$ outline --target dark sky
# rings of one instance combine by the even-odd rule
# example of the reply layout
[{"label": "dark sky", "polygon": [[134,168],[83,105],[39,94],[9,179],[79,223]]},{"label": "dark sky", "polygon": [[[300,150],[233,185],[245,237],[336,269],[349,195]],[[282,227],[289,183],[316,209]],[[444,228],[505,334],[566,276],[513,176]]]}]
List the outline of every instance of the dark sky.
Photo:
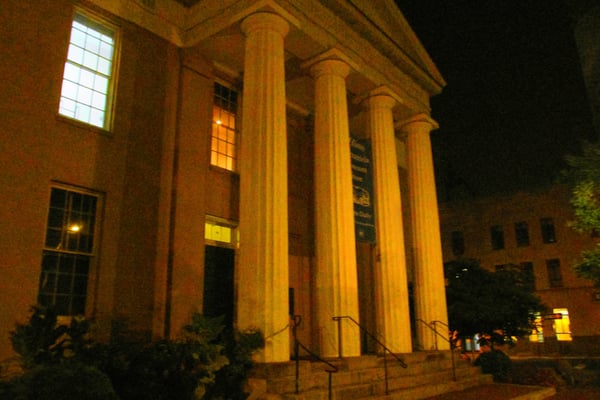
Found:
[{"label": "dark sky", "polygon": [[530,188],[550,183],[562,168],[565,154],[577,152],[581,139],[593,139],[593,130],[577,53],[572,32],[572,24],[569,9],[559,0],[396,0],[400,8],[447,82],[442,94],[432,98],[432,116],[440,125],[440,129],[431,133],[437,177],[443,187],[439,194],[442,200],[450,193],[471,192],[475,195],[486,195]]}]

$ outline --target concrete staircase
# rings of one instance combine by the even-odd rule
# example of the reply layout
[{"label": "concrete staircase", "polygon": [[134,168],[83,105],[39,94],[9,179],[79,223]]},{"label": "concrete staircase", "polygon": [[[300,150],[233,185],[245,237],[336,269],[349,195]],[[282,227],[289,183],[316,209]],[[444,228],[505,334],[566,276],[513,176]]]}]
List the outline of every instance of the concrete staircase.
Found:
[{"label": "concrete staircase", "polygon": [[[471,366],[469,362],[455,358],[455,381],[452,367],[451,352],[420,352],[405,354],[401,357],[409,367],[403,368],[393,357],[388,357],[388,395],[386,389],[383,357],[367,356],[334,360],[329,360],[339,371],[331,374],[331,383],[332,389],[331,400],[353,399],[370,399],[391,400],[395,399],[412,400],[423,399],[444,393],[463,390],[467,388],[492,382],[492,377],[481,373],[479,368]],[[323,363],[307,361],[299,361],[298,379],[296,384],[296,367],[294,362],[260,365],[255,368],[249,381],[250,385],[253,389],[249,399],[258,400],[329,400],[328,384],[330,375],[325,371],[329,367]],[[298,384],[298,393],[295,392]]]}]

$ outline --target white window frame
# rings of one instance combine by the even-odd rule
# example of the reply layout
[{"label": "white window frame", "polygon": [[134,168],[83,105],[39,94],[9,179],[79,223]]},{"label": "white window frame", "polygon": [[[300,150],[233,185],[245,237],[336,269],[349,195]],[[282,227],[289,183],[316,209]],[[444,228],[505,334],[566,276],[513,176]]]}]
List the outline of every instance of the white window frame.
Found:
[{"label": "white window frame", "polygon": [[[77,295],[75,286],[71,286],[71,292],[62,291],[59,274],[64,277],[69,276],[74,280],[81,274],[75,266],[71,273],[64,271],[61,257],[71,257],[75,263],[77,258],[87,259],[88,265],[84,304],[82,312],[86,316],[94,307],[93,302],[95,298],[96,266],[100,237],[100,227],[102,220],[102,214],[104,198],[101,193],[77,187],[56,183],[51,185],[48,200],[48,218],[45,225],[45,239],[42,254],[40,281],[38,291],[38,299],[45,295],[65,295],[72,296]],[[69,202],[67,208],[63,208],[64,213],[60,213],[61,208],[52,207],[52,193],[54,189],[63,191],[67,194],[77,194],[95,198],[95,210],[93,216],[93,228],[87,231],[87,236],[91,236],[92,243],[87,249],[79,244],[72,245],[67,244],[74,239],[75,243],[81,240],[78,236],[86,233],[85,228],[79,221],[88,220],[83,217],[89,217],[89,213],[80,214]],[[53,272],[46,269],[44,257],[52,253],[57,259],[57,270]],[[82,314],[73,311],[72,298],[69,304],[69,313],[62,313],[60,309],[56,309],[60,316],[72,316]],[[44,286],[48,286],[49,273],[57,275],[50,279],[55,279],[55,288],[51,285],[45,291]],[[41,303],[39,304],[56,306],[56,297],[48,304]],[[62,219],[59,226],[56,217],[62,214]],[[54,232],[55,240],[49,237],[50,232]],[[58,211],[52,215],[52,208]],[[75,285],[73,280],[70,284]]]},{"label": "white window frame", "polygon": [[[236,109],[234,113],[224,108],[219,106],[215,100],[216,93],[213,93],[213,105],[211,115],[212,123],[211,123],[210,146],[210,166],[226,170],[232,172],[238,172],[240,156],[240,138],[239,134],[240,130],[239,126],[240,124],[241,95],[240,91],[236,88],[219,80],[214,82],[215,88],[217,84],[235,93],[236,95]],[[215,115],[217,108],[226,114],[233,114],[233,120],[234,126],[232,127],[228,124],[221,125],[222,121],[218,120]],[[215,135],[215,131],[222,127],[220,134],[233,134],[233,142],[228,138],[224,139],[218,135]],[[233,147],[230,152],[229,146]],[[222,145],[227,148],[221,148]]]},{"label": "white window frame", "polygon": [[[59,108],[58,112],[61,117],[107,131],[111,130],[112,124],[114,99],[120,41],[119,40],[119,30],[117,26],[102,18],[81,9],[76,9],[72,21],[69,39],[69,45],[63,73]],[[76,27],[83,26],[87,28],[85,33]]]}]

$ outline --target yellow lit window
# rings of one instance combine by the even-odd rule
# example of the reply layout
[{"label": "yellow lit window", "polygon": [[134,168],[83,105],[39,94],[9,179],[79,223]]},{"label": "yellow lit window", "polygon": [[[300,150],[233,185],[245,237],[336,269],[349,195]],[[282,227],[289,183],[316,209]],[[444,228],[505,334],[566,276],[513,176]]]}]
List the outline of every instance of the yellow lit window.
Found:
[{"label": "yellow lit window", "polygon": [[100,128],[107,129],[111,100],[111,92],[113,77],[115,49],[115,31],[104,24],[78,13],[74,18],[72,25],[67,59],[65,64],[59,110],[59,114]]},{"label": "yellow lit window", "polygon": [[569,316],[568,309],[564,308],[556,308],[552,310],[556,314],[562,314],[562,318],[554,320],[554,330],[558,341],[572,341],[572,338],[570,330],[570,321]]},{"label": "yellow lit window", "polygon": [[236,114],[237,110],[237,93],[234,91],[222,85],[215,83],[212,130],[211,141],[211,164],[218,167],[232,171],[236,170],[237,152]]}]

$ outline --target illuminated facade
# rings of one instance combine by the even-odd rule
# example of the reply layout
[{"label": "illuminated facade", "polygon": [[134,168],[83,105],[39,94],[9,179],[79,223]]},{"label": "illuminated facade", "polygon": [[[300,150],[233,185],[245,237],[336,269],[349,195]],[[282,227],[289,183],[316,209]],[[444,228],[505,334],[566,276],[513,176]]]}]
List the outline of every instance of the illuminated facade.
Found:
[{"label": "illuminated facade", "polygon": [[[548,189],[503,196],[444,203],[440,204],[440,217],[444,258],[445,262],[463,258],[478,259],[484,268],[492,271],[509,267],[519,267],[533,286],[536,293],[549,309],[545,319],[541,315],[538,332],[532,335],[527,346],[521,344],[516,350],[529,350],[535,353],[558,353],[598,354],[600,350],[600,295],[591,282],[577,277],[572,267],[583,250],[592,248],[597,244],[598,238],[576,233],[569,228],[568,223],[573,219],[569,190],[561,185]],[[561,314],[561,319],[552,319],[553,314]]]},{"label": "illuminated facade", "polygon": [[[333,316],[350,316],[378,335],[394,352],[405,353],[435,347],[435,336],[416,321],[447,321],[438,219],[429,134],[437,125],[429,116],[429,98],[440,92],[445,83],[393,1],[285,1],[279,0],[201,1],[186,5],[170,0],[107,0],[35,2],[8,0],[1,5],[3,95],[0,103],[3,132],[1,184],[3,253],[0,310],[0,360],[11,355],[8,333],[36,302],[55,306],[63,316],[82,314],[94,319],[97,335],[108,335],[114,322],[123,318],[130,330],[145,338],[174,337],[195,311],[224,317],[239,328],[260,328],[268,341],[259,359],[268,363],[290,359],[290,313],[304,318],[297,330],[301,341],[322,356],[355,356],[373,351],[361,343],[358,328],[344,319],[339,331]],[[371,169],[372,191],[359,187],[357,174]],[[355,230],[356,204],[375,210],[358,212],[368,230]],[[354,159],[369,163],[369,169],[350,163]],[[371,148],[363,157],[351,152]],[[410,319],[411,299],[416,318]]]}]

